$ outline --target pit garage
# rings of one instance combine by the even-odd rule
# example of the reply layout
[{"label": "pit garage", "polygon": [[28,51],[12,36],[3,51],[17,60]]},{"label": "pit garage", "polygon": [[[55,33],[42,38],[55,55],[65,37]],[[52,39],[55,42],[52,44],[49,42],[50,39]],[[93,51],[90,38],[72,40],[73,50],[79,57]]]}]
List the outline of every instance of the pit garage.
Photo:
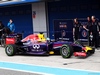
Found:
[{"label": "pit garage", "polygon": [[[91,0],[93,1],[89,0],[81,0],[83,1],[79,0],[74,0],[76,1],[70,0],[58,0],[54,2],[48,2],[48,13],[49,25],[49,29],[48,27],[49,31],[49,34],[50,38],[55,39],[53,38],[60,37],[61,37],[61,32],[58,31],[62,31],[64,30],[68,31],[66,33],[67,40],[68,39],[70,38],[72,41],[73,36],[72,36],[73,20],[74,18],[78,18],[80,22],[84,25],[85,25],[87,21],[86,18],[89,16],[95,15],[99,20],[100,16],[99,14],[100,12],[100,5],[98,1],[100,0]],[[82,40],[87,39],[84,37],[87,37],[85,31],[84,31],[80,33],[80,39],[84,39]],[[55,34],[56,32],[56,36]]]},{"label": "pit garage", "polygon": [[[21,0],[24,2],[16,2],[8,4],[0,4],[0,19],[4,24],[6,26],[10,18],[12,18],[13,19],[16,26],[16,32],[23,32],[25,37],[30,34],[33,33],[44,32],[44,34],[52,39],[61,38],[63,37],[67,39],[72,41],[73,39],[72,32],[73,22],[73,18],[79,18],[81,23],[85,25],[86,19],[87,16],[95,15],[99,20],[100,16],[99,14],[100,12],[100,7],[99,0],[82,0],[84,1],[78,0],[69,0],[50,0],[44,2],[44,0],[41,0],[43,2],[39,2],[40,0]],[[26,55],[16,55],[12,57],[7,56],[3,47],[0,47],[0,74],[7,75],[7,74],[10,75],[19,75],[23,74],[30,75],[36,74],[34,75],[81,75],[100,75],[100,54],[100,50],[96,50],[96,51],[94,54],[87,58],[79,58],[72,56],[72,58],[68,59],[64,59],[59,55],[44,56]],[[83,39],[87,39],[85,32],[85,30],[83,34],[81,37]],[[61,33],[64,32],[64,34]],[[14,5],[9,5],[12,4]]]},{"label": "pit garage", "polygon": [[[52,39],[60,38],[62,37],[61,33],[64,29],[66,32],[66,38],[72,40],[73,40],[72,32],[73,24],[73,19],[75,18],[79,18],[80,22],[83,24],[84,24],[88,21],[86,19],[88,15],[89,16],[95,15],[99,20],[100,16],[99,14],[100,12],[100,5],[98,1],[99,0],[85,0],[83,1],[77,0],[73,2],[73,0],[38,0],[40,1],[34,0],[25,0],[25,3],[24,1],[7,4],[0,4],[0,20],[2,20],[5,26],[6,26],[10,18],[12,18],[13,19],[16,26],[16,32],[22,32],[24,33],[24,37],[32,33],[36,33],[40,32],[40,31],[45,33],[46,37],[50,37]],[[83,35],[81,31],[80,35],[80,39],[86,40],[87,35],[85,31],[83,31]],[[13,5],[10,5],[11,4]],[[67,36],[68,35],[70,36]]]}]

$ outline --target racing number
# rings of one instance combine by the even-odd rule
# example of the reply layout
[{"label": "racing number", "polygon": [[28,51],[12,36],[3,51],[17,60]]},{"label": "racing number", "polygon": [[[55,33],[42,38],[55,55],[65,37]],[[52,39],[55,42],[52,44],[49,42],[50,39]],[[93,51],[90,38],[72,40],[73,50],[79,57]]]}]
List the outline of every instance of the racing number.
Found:
[{"label": "racing number", "polygon": [[33,47],[33,49],[39,49],[40,47],[40,45],[38,44],[34,44]]}]

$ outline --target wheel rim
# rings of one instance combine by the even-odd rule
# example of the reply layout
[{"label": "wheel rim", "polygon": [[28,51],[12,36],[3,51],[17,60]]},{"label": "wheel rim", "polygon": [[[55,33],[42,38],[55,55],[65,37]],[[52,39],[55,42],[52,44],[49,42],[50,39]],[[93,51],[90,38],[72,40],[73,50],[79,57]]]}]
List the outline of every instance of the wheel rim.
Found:
[{"label": "wheel rim", "polygon": [[11,54],[13,50],[12,49],[10,46],[7,46],[6,50],[7,54]]},{"label": "wheel rim", "polygon": [[65,56],[67,56],[69,52],[68,49],[68,47],[62,47],[62,54]]}]

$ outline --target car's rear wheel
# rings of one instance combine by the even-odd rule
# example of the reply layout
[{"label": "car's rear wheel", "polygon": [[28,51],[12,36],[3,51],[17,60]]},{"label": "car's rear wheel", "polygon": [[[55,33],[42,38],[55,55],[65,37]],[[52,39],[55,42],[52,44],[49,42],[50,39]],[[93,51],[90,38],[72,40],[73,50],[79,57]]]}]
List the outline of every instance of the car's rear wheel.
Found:
[{"label": "car's rear wheel", "polygon": [[16,54],[17,48],[16,50],[16,45],[10,44],[11,45],[7,45],[5,48],[5,51],[8,56],[14,56]]},{"label": "car's rear wheel", "polygon": [[60,50],[60,54],[61,54],[63,58],[70,58],[72,56],[73,52],[73,50],[71,46],[69,45],[62,45],[61,49]]}]

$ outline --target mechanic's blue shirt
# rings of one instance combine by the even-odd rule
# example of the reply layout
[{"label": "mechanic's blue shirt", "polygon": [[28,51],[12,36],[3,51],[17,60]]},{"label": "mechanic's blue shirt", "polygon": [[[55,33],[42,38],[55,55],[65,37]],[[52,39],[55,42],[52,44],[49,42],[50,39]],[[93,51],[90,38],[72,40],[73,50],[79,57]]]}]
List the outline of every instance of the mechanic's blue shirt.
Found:
[{"label": "mechanic's blue shirt", "polygon": [[8,27],[13,33],[15,31],[15,27],[14,23],[10,23],[10,21],[7,26],[8,26]]}]

